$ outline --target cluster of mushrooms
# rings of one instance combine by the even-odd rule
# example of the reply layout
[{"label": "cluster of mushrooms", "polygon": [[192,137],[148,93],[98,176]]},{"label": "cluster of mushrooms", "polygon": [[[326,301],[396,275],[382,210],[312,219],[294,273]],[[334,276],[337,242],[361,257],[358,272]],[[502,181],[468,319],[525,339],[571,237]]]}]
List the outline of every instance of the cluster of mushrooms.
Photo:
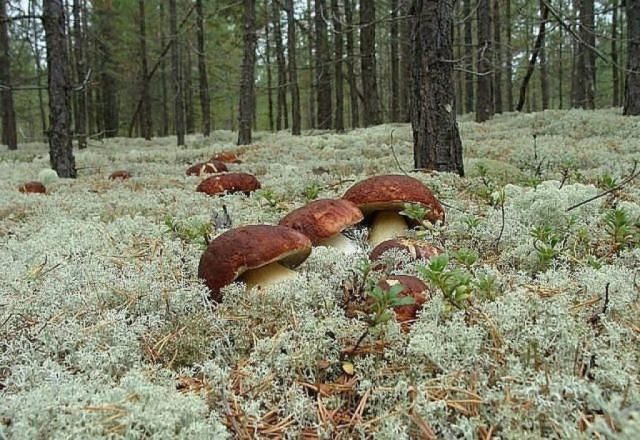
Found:
[{"label": "cluster of mushrooms", "polygon": [[[222,299],[222,288],[236,281],[244,282],[247,289],[262,288],[298,276],[294,269],[306,260],[314,246],[331,246],[346,252],[354,252],[359,245],[342,234],[346,229],[358,225],[367,226],[369,244],[373,248],[368,258],[375,262],[389,249],[400,249],[408,252],[412,259],[429,259],[443,250],[427,242],[408,238],[410,229],[416,226],[415,222],[400,214],[407,203],[417,204],[428,210],[427,220],[433,223],[444,221],[444,209],[430,189],[417,179],[404,175],[381,175],[362,180],[347,190],[341,198],[316,200],[285,215],[277,225],[249,225],[228,230],[210,241],[199,262],[198,275],[210,289],[212,299],[219,303]],[[380,280],[379,286],[384,289],[396,284],[403,284],[402,296],[412,296],[415,301],[413,305],[395,308],[396,318],[403,326],[415,320],[417,311],[429,298],[428,288],[420,279],[407,275],[393,275]],[[251,174],[225,172],[207,178],[200,183],[197,190],[212,195],[234,192],[248,193],[261,187],[259,183]],[[188,173],[196,175],[227,170],[223,162],[200,163],[190,167]]]}]

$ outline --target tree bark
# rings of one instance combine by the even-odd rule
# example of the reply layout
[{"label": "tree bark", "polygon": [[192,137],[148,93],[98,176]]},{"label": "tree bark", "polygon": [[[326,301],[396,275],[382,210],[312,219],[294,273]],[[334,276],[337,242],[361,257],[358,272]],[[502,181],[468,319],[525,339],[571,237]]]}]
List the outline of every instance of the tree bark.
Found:
[{"label": "tree bark", "polygon": [[375,15],[375,0],[360,0],[360,44],[362,85],[364,98],[363,102],[364,122],[365,126],[381,124],[380,104],[377,83],[377,73],[375,43],[376,39],[375,32],[376,28]]},{"label": "tree bark", "polygon": [[495,113],[502,113],[503,109],[502,102],[502,81],[503,59],[503,49],[501,40],[502,24],[502,19],[500,6],[501,0],[494,0],[493,20],[494,28],[494,90],[494,107]]},{"label": "tree bark", "polygon": [[531,55],[526,73],[521,85],[519,99],[516,110],[521,112],[524,107],[527,89],[529,82],[533,74],[536,62],[545,38],[546,28],[546,23],[548,18],[549,10],[544,2],[540,1],[540,9],[541,19],[538,34]]},{"label": "tree bark", "polygon": [[308,101],[309,117],[309,128],[313,129],[316,128],[316,83],[315,70],[313,52],[314,43],[313,32],[314,24],[312,20],[311,9],[312,11],[311,0],[307,0],[306,2],[307,10],[306,8],[307,28],[307,52],[309,79]]},{"label": "tree bark", "polygon": [[148,73],[148,68],[146,44],[146,21],[144,0],[139,0],[139,29],[140,51],[141,72],[140,77],[140,84],[142,100],[142,110],[140,114],[140,118],[141,134],[146,140],[150,140],[152,136],[152,128],[151,99],[149,90]]},{"label": "tree bark", "polygon": [[59,177],[68,178],[75,178],[77,174],[72,147],[71,126],[71,82],[68,67],[68,62],[66,49],[64,8],[62,0],[43,0],[43,20],[47,53],[49,104],[49,149],[51,166],[57,173]]},{"label": "tree bark", "polygon": [[241,73],[239,113],[239,124],[238,145],[244,145],[250,144],[252,140],[252,122],[254,111],[254,83],[256,40],[255,27],[256,29],[255,0],[243,0],[244,9],[243,16],[243,35],[244,49]]},{"label": "tree bark", "polygon": [[289,81],[289,88],[291,96],[291,108],[292,124],[291,129],[292,135],[301,135],[301,118],[300,99],[298,81],[296,53],[296,34],[295,23],[294,4],[293,0],[286,0],[287,4],[287,46],[289,61],[288,65]]},{"label": "tree bark", "polygon": [[108,138],[118,136],[119,120],[117,98],[117,88],[116,79],[114,73],[118,68],[113,61],[111,50],[111,46],[116,43],[114,25],[115,19],[112,2],[107,1],[94,5],[95,13],[98,17],[99,25],[99,30],[97,39],[99,54],[101,75],[100,79],[101,83],[102,125],[104,136]]},{"label": "tree bark", "polygon": [[284,48],[282,43],[281,18],[279,4],[276,0],[272,4],[273,10],[274,36],[276,49],[277,71],[277,78],[278,84],[277,93],[276,130],[289,129],[288,109],[287,107],[286,92],[287,74]]},{"label": "tree bark", "polygon": [[[161,86],[161,119],[162,123],[161,134],[163,136],[169,136],[169,123],[167,83],[166,62],[164,57],[162,57],[160,66]],[[165,1],[161,0],[159,3],[160,25],[160,43],[161,49],[165,48],[167,43],[166,44],[165,5]]]},{"label": "tree bark", "polygon": [[595,57],[591,48],[595,46],[594,11],[594,0],[580,0],[579,5],[579,21],[580,25],[578,34],[580,38],[577,49],[575,94],[574,101],[574,106],[586,109],[595,109]]},{"label": "tree bark", "polygon": [[[350,96],[350,124],[353,129],[359,126],[360,117],[359,112],[359,95],[357,85],[355,70],[355,59],[353,13],[351,0],[344,0],[345,18],[345,22],[347,27],[346,34],[346,42],[347,58],[346,62],[347,66],[347,80],[349,84]],[[405,83],[404,91],[406,92],[407,88]]]},{"label": "tree bark", "polygon": [[546,52],[546,24],[547,18],[544,17],[544,11],[547,7],[543,4],[543,0],[540,0],[540,11],[543,23],[540,27],[542,31],[539,53],[540,60],[539,64],[540,70],[540,78],[541,96],[542,110],[545,110],[549,108],[549,103],[550,99],[549,92],[549,87]]},{"label": "tree bark", "polygon": [[399,40],[399,23],[398,19],[399,5],[399,0],[391,0],[391,12],[390,35],[391,79],[391,97],[390,102],[391,118],[392,122],[400,122],[399,107],[400,103],[399,90]]},{"label": "tree bark", "polygon": [[464,175],[462,156],[462,145],[456,121],[455,100],[455,87],[453,77],[453,65],[450,61],[453,56],[453,0],[412,0],[412,58],[414,62],[412,67],[411,84],[413,97],[412,104],[412,127],[414,142],[414,167],[442,171],[457,172],[460,176]]},{"label": "tree bark", "polygon": [[[78,82],[83,83],[87,72],[86,65],[86,60],[84,44],[85,39],[82,28],[81,9],[80,0],[73,0],[72,10],[74,19],[73,26],[73,45],[75,56],[75,69]],[[86,102],[86,89],[88,86],[88,81],[82,89],[77,92],[77,109],[75,121],[75,133],[79,148],[83,149],[87,147],[87,128],[86,117],[87,113]]]},{"label": "tree bark", "polygon": [[491,118],[494,112],[493,103],[492,78],[491,15],[489,0],[477,0],[477,18],[478,22],[477,27],[477,68],[478,76],[476,82],[477,86],[476,95],[476,122],[482,122]]},{"label": "tree bark", "polygon": [[471,0],[464,0],[463,3],[464,29],[464,52],[465,56],[464,60],[465,94],[465,111],[470,113],[475,111],[474,90],[474,76],[473,72],[474,68],[474,49],[472,33],[472,29],[473,15],[471,5]]},{"label": "tree bark", "polygon": [[173,42],[171,49],[172,78],[174,93],[174,121],[177,138],[177,145],[181,146],[185,144],[185,122],[184,111],[183,78],[182,73],[181,50],[179,40],[177,25],[177,21],[176,0],[169,0],[169,23],[171,38]]},{"label": "tree bark", "polygon": [[627,28],[627,71],[625,81],[625,89],[623,115],[640,115],[640,0],[626,0]]},{"label": "tree bark", "polygon": [[338,0],[331,0],[332,18],[334,33],[335,74],[335,101],[336,105],[335,112],[334,127],[336,131],[340,132],[344,131],[344,115],[343,62],[343,37],[342,20]]},{"label": "tree bark", "polygon": [[613,0],[612,9],[612,26],[611,30],[612,34],[611,41],[611,59],[613,91],[612,96],[612,106],[617,108],[620,104],[620,87],[618,63],[618,51],[617,44],[619,36],[618,29],[618,13],[619,5],[618,0]]},{"label": "tree bark", "polygon": [[8,27],[8,20],[3,20],[7,16],[7,9],[5,0],[0,0],[0,86],[2,87],[0,91],[0,102],[2,110],[2,137],[1,142],[8,146],[9,150],[17,150],[17,136],[16,121],[12,89],[11,74],[10,47]]},{"label": "tree bark", "polygon": [[211,127],[210,101],[206,58],[204,34],[204,13],[202,0],[196,0],[195,7],[196,7],[197,35],[198,64],[199,86],[199,94],[202,117],[202,131],[204,136],[207,137],[210,135]]},{"label": "tree bark", "polygon": [[186,133],[191,134],[195,133],[195,112],[193,95],[192,58],[192,53],[190,43],[185,44],[185,51],[186,55],[183,66],[183,78],[184,84],[183,89],[183,93],[185,105],[185,115]]},{"label": "tree bark", "polygon": [[270,29],[271,21],[270,17],[268,0],[265,0],[265,56],[267,79],[267,89],[268,115],[269,129],[272,133],[275,129],[273,108],[273,88],[272,75]]},{"label": "tree bark", "polygon": [[327,24],[326,20],[328,16],[325,0],[315,0],[314,4],[315,8],[314,22],[315,26],[316,60],[317,112],[317,120],[318,128],[325,129],[330,129],[332,126],[332,93],[331,74],[330,70],[331,64],[327,32]]}]

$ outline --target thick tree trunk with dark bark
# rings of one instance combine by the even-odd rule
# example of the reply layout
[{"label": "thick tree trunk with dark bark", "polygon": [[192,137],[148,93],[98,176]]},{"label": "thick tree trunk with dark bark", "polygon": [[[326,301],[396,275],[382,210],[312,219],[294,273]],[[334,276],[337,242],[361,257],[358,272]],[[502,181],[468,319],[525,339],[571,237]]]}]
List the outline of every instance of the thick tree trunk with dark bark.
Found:
[{"label": "thick tree trunk with dark bark", "polygon": [[399,107],[399,45],[399,24],[398,20],[399,4],[399,0],[391,0],[391,16],[390,31],[391,83],[391,93],[390,102],[391,118],[392,122],[400,122]]},{"label": "thick tree trunk with dark bark", "polygon": [[152,136],[152,129],[151,98],[149,90],[147,53],[146,46],[146,21],[144,0],[139,0],[139,28],[140,50],[140,60],[141,64],[140,83],[142,102],[140,117],[141,134],[146,140],[150,140]]},{"label": "thick tree trunk with dark bark", "polygon": [[301,118],[300,99],[298,81],[296,54],[296,34],[294,10],[294,4],[293,0],[286,0],[287,4],[287,42],[288,58],[289,88],[291,96],[291,107],[292,125],[291,129],[292,135],[301,135]]},{"label": "thick tree trunk with dark bark", "polygon": [[332,18],[334,34],[335,78],[335,101],[336,105],[335,112],[334,127],[336,131],[340,132],[344,131],[344,117],[343,64],[343,39],[342,20],[338,0],[331,0]]},{"label": "thick tree trunk with dark bark", "polygon": [[491,27],[491,13],[489,0],[478,0],[477,3],[477,72],[478,74],[476,82],[476,122],[482,122],[491,118],[494,112],[493,104],[492,81],[492,60]]},{"label": "thick tree trunk with dark bark", "polygon": [[453,78],[453,65],[450,61],[453,57],[453,0],[412,0],[412,57],[414,61],[412,69],[411,81],[413,98],[412,103],[412,126],[414,142],[414,167],[441,171],[456,172],[463,177],[462,145],[456,121],[455,100],[455,86]]},{"label": "thick tree trunk with dark bark", "polygon": [[494,109],[495,113],[502,113],[503,109],[502,102],[502,81],[503,59],[503,50],[501,38],[502,26],[502,20],[500,4],[502,0],[494,0],[493,18],[494,30],[494,45],[493,49],[494,59]]},{"label": "thick tree trunk with dark bark", "polygon": [[[355,71],[355,53],[353,17],[353,13],[351,0],[344,0],[345,18],[345,22],[347,27],[346,32],[346,42],[347,58],[346,62],[347,66],[347,80],[349,84],[350,94],[350,124],[352,128],[358,127],[360,123],[359,104],[359,96]],[[405,85],[405,92],[407,89]]]},{"label": "thick tree trunk with dark bark", "polygon": [[363,113],[365,126],[376,125],[381,123],[380,104],[377,85],[377,73],[375,43],[375,30],[376,26],[375,17],[375,0],[360,0],[360,41],[361,63],[362,86],[363,92]]},{"label": "thick tree trunk with dark bark", "polygon": [[244,49],[241,73],[240,91],[239,114],[239,124],[238,145],[244,145],[250,144],[252,140],[252,125],[253,115],[255,111],[254,106],[254,85],[256,42],[256,23],[255,0],[243,0],[244,9],[243,16],[243,35]]},{"label": "thick tree trunk with dark bark", "polygon": [[314,22],[315,26],[316,60],[317,110],[317,120],[318,128],[324,129],[328,129],[332,127],[332,95],[331,72],[331,65],[327,32],[327,22],[328,14],[325,0],[315,0],[314,4],[315,8]]},{"label": "thick tree trunk with dark bark", "polygon": [[580,21],[578,49],[576,63],[575,87],[574,106],[586,109],[595,109],[595,56],[591,48],[595,46],[594,11],[594,0],[580,0],[579,12]]},{"label": "thick tree trunk with dark bark", "polygon": [[211,126],[210,101],[207,68],[204,38],[204,13],[202,0],[196,0],[195,6],[196,10],[196,17],[197,25],[196,29],[197,37],[198,63],[199,87],[199,94],[202,117],[202,130],[204,137],[210,136]]},{"label": "thick tree trunk with dark bark", "polygon": [[624,106],[623,115],[640,115],[640,0],[626,0],[626,8],[628,28],[627,49],[627,70],[625,82]]},{"label": "thick tree trunk with dark bark", "polygon": [[308,71],[309,85],[308,94],[309,128],[316,128],[316,81],[314,61],[313,53],[314,41],[313,35],[314,35],[313,29],[314,25],[311,12],[312,10],[311,0],[306,0],[307,40],[307,49]]},{"label": "thick tree trunk with dark bark", "polygon": [[178,33],[177,24],[176,0],[169,0],[169,22],[170,34],[173,41],[171,49],[172,78],[174,94],[174,118],[175,130],[177,137],[177,145],[181,146],[185,144],[185,128],[183,78],[182,73],[181,50]]},{"label": "thick tree trunk with dark bark", "polygon": [[43,20],[47,53],[49,104],[49,118],[50,126],[48,130],[50,161],[52,167],[62,178],[75,178],[77,174],[72,148],[71,125],[71,78],[68,70],[69,66],[66,48],[65,23],[64,8],[62,0],[44,0],[43,7]]},{"label": "thick tree trunk with dark bark", "polygon": [[466,112],[470,113],[475,111],[474,91],[474,49],[472,33],[472,29],[473,15],[471,5],[471,0],[464,0],[463,3],[464,29],[464,51],[465,57],[464,61],[465,93],[464,106]]},{"label": "thick tree trunk with dark bark", "polygon": [[72,10],[74,19],[73,26],[73,45],[75,57],[75,65],[76,75],[78,82],[83,84],[83,88],[77,92],[77,111],[75,117],[75,133],[79,148],[83,149],[87,147],[87,128],[86,117],[87,113],[86,100],[86,90],[88,82],[84,84],[86,73],[85,38],[83,34],[81,17],[82,9],[79,0],[73,0]]},{"label": "thick tree trunk with dark bark", "polygon": [[14,104],[12,91],[10,59],[9,46],[10,48],[8,26],[8,20],[4,20],[7,15],[7,9],[5,0],[0,0],[0,100],[2,123],[2,137],[1,142],[8,146],[9,150],[17,150],[17,134]]}]

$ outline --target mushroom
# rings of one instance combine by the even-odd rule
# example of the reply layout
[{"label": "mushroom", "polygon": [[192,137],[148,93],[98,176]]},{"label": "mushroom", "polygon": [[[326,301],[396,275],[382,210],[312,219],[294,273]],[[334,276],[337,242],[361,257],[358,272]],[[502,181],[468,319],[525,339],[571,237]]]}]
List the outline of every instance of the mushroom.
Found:
[{"label": "mushroom", "polygon": [[40,193],[45,194],[46,192],[46,187],[41,182],[37,181],[30,181],[23,184],[18,188],[19,192],[24,193]]},{"label": "mushroom", "polygon": [[404,297],[414,297],[414,304],[399,306],[394,308],[396,319],[401,325],[402,331],[408,331],[410,324],[416,320],[418,311],[422,308],[423,304],[430,298],[430,294],[428,286],[422,281],[414,276],[402,275],[391,276],[379,281],[378,286],[385,290],[389,289],[394,285],[401,284],[404,288],[400,291],[399,296]]},{"label": "mushroom", "polygon": [[325,246],[334,247],[346,252],[354,252],[357,248],[353,242],[345,237],[341,232],[347,228],[362,221],[363,215],[356,205],[347,200],[339,199],[319,199],[291,212],[281,219],[279,224],[295,229],[308,237],[314,246]]},{"label": "mushroom", "polygon": [[209,177],[204,180],[198,185],[197,190],[199,192],[203,192],[209,195],[216,195],[224,193],[244,192],[245,194],[249,194],[251,192],[260,188],[261,186],[255,176],[247,173],[226,173]]},{"label": "mushroom", "polygon": [[227,163],[240,163],[242,162],[238,157],[236,153],[231,151],[225,151],[214,154],[211,158],[210,161],[219,161]]},{"label": "mushroom", "polygon": [[386,240],[378,244],[370,253],[369,258],[372,262],[380,259],[384,253],[392,249],[398,249],[406,252],[411,256],[411,261],[422,260],[427,260],[434,256],[441,254],[444,251],[428,242],[409,238],[393,238],[395,239]]},{"label": "mushroom", "polygon": [[118,170],[113,172],[109,175],[109,179],[112,180],[118,179],[125,180],[129,179],[131,177],[131,173],[129,171],[125,170]]},{"label": "mushroom", "polygon": [[212,160],[205,162],[197,163],[189,167],[185,173],[189,176],[198,176],[202,174],[211,174],[228,171],[227,166],[222,162],[218,160]]},{"label": "mushroom", "polygon": [[222,299],[220,289],[239,278],[246,283],[247,289],[254,287],[265,287],[289,279],[295,278],[297,273],[290,269],[298,266],[307,258],[311,251],[311,241],[303,234],[285,226],[265,225],[250,225],[229,230],[211,241],[201,258],[198,269],[198,276],[204,280],[211,291],[212,298],[219,303]]},{"label": "mushroom", "polygon": [[369,239],[371,245],[374,246],[383,241],[392,238],[405,235],[410,225],[410,220],[399,214],[406,203],[412,203],[420,205],[428,210],[427,219],[432,222],[444,221],[444,210],[430,189],[417,179],[402,175],[384,175],[369,178],[355,184],[344,193],[343,198],[356,204],[361,210],[365,216],[371,219],[371,227]]}]

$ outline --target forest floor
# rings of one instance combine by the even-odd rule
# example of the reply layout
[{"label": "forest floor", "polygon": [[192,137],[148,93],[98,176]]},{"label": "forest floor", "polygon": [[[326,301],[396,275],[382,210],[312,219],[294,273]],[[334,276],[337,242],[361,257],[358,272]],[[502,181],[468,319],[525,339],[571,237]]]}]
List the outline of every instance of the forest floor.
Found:
[{"label": "forest floor", "polygon": [[[501,116],[481,125],[461,119],[467,177],[412,171],[411,131],[407,124],[385,125],[342,134],[316,132],[297,137],[259,132],[253,145],[237,150],[234,133],[217,131],[208,139],[191,135],[186,148],[175,148],[175,138],[92,141],[88,149],[75,152],[80,177],[72,180],[51,177],[45,144],[26,144],[16,152],[0,152],[0,439],[181,438],[519,438],[640,438],[640,178],[629,178],[640,169],[640,118],[624,118],[616,111],[563,111]],[[364,244],[354,255],[319,246],[297,270],[302,276],[267,289],[246,292],[240,282],[225,288],[223,302],[213,305],[196,272],[207,234],[217,236],[212,219],[226,208],[234,226],[278,222],[287,212],[317,198],[340,197],[354,182],[373,175],[405,172],[427,184],[446,205],[446,224],[415,232],[447,250],[450,259],[441,272],[463,286],[468,298],[456,304],[445,286],[431,285],[432,295],[407,333],[393,320],[372,329],[354,353],[352,349],[369,324],[362,316],[346,314],[353,290],[364,285],[362,267],[369,250]],[[212,198],[194,190],[203,177],[186,177],[185,168],[223,150],[239,151],[242,162],[229,168],[256,174],[263,188],[249,196],[238,194]],[[425,262],[411,262],[406,254],[390,253],[388,271],[425,277]],[[41,178],[48,187],[47,195],[19,193],[21,183]],[[126,181],[110,181],[106,176],[121,168],[134,176]],[[375,281],[387,274],[375,271],[367,275]]]}]

